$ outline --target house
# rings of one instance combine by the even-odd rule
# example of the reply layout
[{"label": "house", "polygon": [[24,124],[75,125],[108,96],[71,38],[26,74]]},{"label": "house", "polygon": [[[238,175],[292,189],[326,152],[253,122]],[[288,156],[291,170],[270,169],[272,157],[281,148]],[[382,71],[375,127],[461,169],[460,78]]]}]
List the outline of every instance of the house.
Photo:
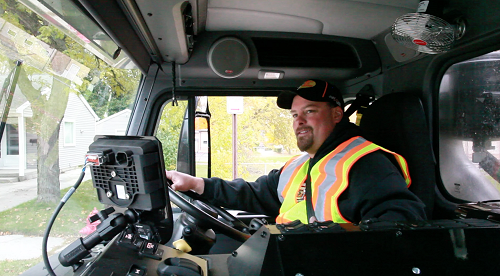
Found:
[{"label": "house", "polygon": [[71,93],[68,100],[68,107],[65,112],[64,117],[61,123],[59,146],[59,166],[62,171],[76,167],[84,164],[85,160],[85,156],[88,151],[88,147],[94,140],[96,133],[96,122],[100,119],[88,103],[82,96]]},{"label": "house", "polygon": [[95,130],[96,135],[125,135],[126,129],[131,113],[131,109],[125,109],[101,120],[96,123],[96,132]]},{"label": "house", "polygon": [[[31,109],[31,105],[26,99],[21,92],[16,89],[8,117],[4,133],[2,138],[0,152],[0,177],[16,177],[20,180],[36,177],[37,153],[37,135],[28,127],[32,122],[33,113]],[[95,135],[97,116],[86,100],[81,96],[74,93],[70,93],[68,99],[68,104],[61,125],[59,133],[59,164],[61,171],[67,170],[84,164],[85,158],[85,154],[88,150],[88,146],[93,140]]]}]

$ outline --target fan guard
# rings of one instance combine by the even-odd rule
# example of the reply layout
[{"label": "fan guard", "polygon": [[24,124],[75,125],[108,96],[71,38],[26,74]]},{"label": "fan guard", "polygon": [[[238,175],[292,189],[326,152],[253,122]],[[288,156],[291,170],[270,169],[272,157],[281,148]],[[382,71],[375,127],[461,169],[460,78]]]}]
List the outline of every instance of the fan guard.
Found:
[{"label": "fan guard", "polygon": [[392,26],[391,33],[394,39],[394,40],[407,47],[423,53],[436,54],[450,50],[456,38],[456,27],[444,20],[436,16],[424,13],[408,13],[396,19],[396,20]]}]

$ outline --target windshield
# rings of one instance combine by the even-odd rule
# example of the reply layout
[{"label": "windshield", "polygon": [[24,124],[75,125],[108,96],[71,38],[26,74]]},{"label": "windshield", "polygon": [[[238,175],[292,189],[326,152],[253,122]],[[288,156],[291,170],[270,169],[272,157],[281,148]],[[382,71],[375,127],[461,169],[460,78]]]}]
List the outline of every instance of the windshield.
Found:
[{"label": "windshield", "polygon": [[[0,179],[0,275],[17,275],[42,261],[41,254],[42,237],[49,219],[61,198],[78,179],[85,161],[85,156],[96,135],[126,135],[127,126],[142,74],[122,51],[116,59],[112,58],[118,48],[107,35],[77,9],[71,1],[50,1],[51,8],[44,1],[1,1],[0,20],[0,114],[1,118]],[[95,226],[85,221],[92,211],[103,209],[92,186],[89,170],[78,190],[63,208],[52,230],[48,246],[50,256],[78,237],[83,236]]]}]

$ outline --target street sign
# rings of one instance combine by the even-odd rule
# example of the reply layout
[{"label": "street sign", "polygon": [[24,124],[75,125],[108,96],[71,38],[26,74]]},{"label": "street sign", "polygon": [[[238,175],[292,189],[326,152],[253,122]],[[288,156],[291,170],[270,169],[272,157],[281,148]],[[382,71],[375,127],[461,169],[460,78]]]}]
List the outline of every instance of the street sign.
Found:
[{"label": "street sign", "polygon": [[227,112],[230,114],[242,114],[243,112],[243,97],[227,97]]}]

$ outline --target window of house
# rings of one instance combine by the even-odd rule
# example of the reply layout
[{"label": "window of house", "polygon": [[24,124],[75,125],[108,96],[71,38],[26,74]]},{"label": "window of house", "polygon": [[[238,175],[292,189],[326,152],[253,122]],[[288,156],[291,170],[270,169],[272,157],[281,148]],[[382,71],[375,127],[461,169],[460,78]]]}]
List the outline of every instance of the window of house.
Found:
[{"label": "window of house", "polygon": [[13,37],[15,37],[17,33],[11,29],[10,29],[6,32]]},{"label": "window of house", "polygon": [[66,121],[65,123],[64,121],[64,145],[67,146],[74,146],[75,144],[75,123]]},{"label": "window of house", "polygon": [[452,65],[443,76],[440,87],[439,100],[439,161],[441,177],[444,185],[449,194],[457,198],[469,201],[482,201],[500,198],[500,71],[500,51],[495,51],[484,55]]},{"label": "window of house", "polygon": [[7,124],[6,127],[6,132],[7,150],[7,154],[10,155],[18,155],[19,153],[19,137],[18,128],[17,124]]},{"label": "window of house", "polygon": [[80,69],[80,67],[75,64],[71,64],[68,70],[62,75],[65,75],[68,79],[73,80],[76,76],[78,72]]}]

